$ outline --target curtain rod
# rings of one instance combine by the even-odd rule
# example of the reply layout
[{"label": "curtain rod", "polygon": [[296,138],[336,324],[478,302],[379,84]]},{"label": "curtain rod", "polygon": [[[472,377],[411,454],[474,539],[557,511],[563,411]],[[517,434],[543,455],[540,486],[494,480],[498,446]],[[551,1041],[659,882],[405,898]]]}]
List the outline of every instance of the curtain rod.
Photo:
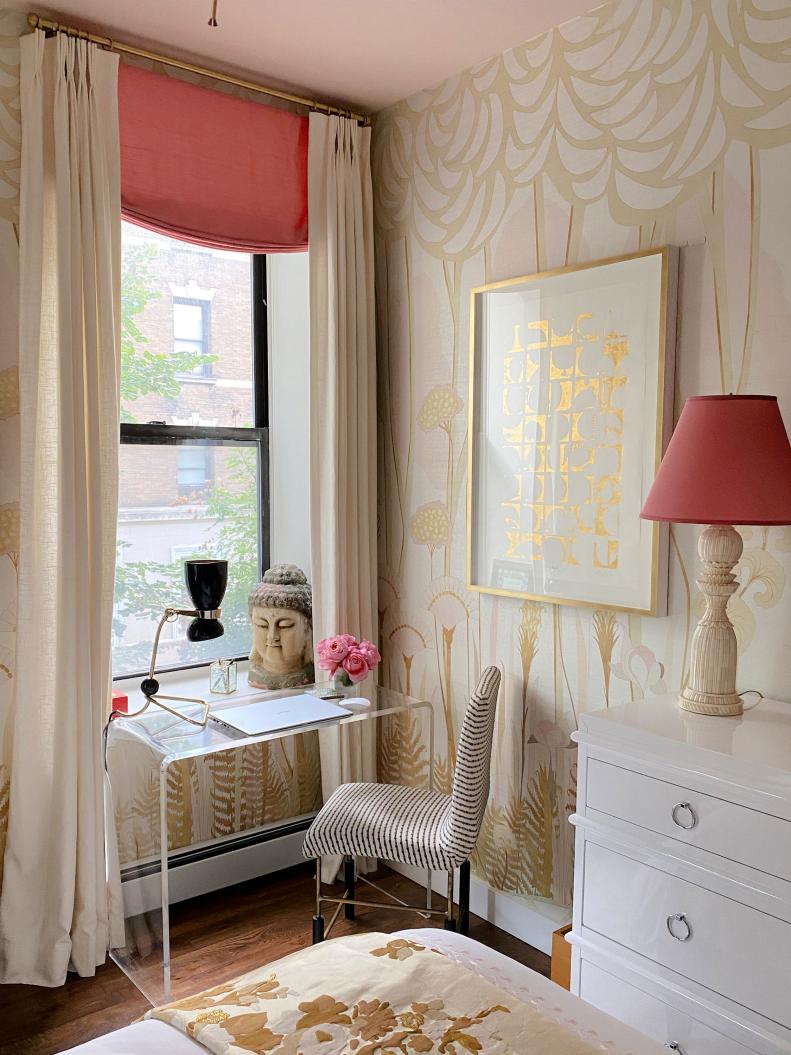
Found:
[{"label": "curtain rod", "polygon": [[368,126],[371,122],[370,116],[324,102],[304,97],[213,70],[185,61],[146,50],[100,35],[44,18],[36,14],[29,14],[28,21],[30,27],[48,32],[61,33],[91,42],[106,49],[147,59],[165,65],[183,70],[225,83],[231,84],[244,89],[302,105],[317,111],[347,117]]}]

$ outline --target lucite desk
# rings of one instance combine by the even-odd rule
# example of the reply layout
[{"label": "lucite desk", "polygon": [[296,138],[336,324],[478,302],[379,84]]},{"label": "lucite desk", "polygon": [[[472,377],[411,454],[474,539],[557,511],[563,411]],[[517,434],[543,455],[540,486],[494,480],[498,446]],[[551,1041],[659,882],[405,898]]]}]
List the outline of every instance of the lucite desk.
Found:
[{"label": "lucite desk", "polygon": [[[153,906],[124,889],[124,941],[110,950],[110,956],[153,1005],[189,994],[174,991],[171,976],[171,965],[169,865],[174,852],[168,850],[168,768],[181,760],[208,756],[316,730],[336,728],[340,742],[345,728],[367,721],[409,711],[425,710],[429,739],[429,784],[433,787],[434,732],[432,707],[428,701],[419,700],[387,689],[376,688],[376,708],[358,700],[337,700],[352,712],[347,716],[252,737],[234,734],[213,721],[204,729],[198,729],[154,706],[138,718],[116,718],[108,730],[108,775],[112,786],[114,771],[122,763],[124,747],[145,745],[152,754],[158,769],[159,801],[159,823],[158,856],[145,863],[147,882],[158,879],[159,897]],[[223,709],[270,698],[274,699],[307,691],[318,691],[315,686],[276,692],[264,692],[248,689],[245,677],[241,691],[212,704],[211,712],[221,718]],[[179,708],[186,714],[197,717],[201,711],[200,705],[186,704]]]}]

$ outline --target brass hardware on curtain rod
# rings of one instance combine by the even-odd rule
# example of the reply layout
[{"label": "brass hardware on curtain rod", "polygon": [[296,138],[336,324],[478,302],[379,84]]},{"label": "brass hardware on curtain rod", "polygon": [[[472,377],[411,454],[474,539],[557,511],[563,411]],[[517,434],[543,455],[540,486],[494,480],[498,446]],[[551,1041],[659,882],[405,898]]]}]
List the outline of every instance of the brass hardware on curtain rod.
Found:
[{"label": "brass hardware on curtain rod", "polygon": [[185,61],[153,52],[75,27],[47,19],[35,14],[28,14],[28,23],[32,28],[55,33],[61,33],[88,41],[109,50],[142,58],[255,92],[301,105],[313,110],[332,115],[344,116],[363,125],[371,125],[370,116],[318,100],[311,99],[216,71]]}]

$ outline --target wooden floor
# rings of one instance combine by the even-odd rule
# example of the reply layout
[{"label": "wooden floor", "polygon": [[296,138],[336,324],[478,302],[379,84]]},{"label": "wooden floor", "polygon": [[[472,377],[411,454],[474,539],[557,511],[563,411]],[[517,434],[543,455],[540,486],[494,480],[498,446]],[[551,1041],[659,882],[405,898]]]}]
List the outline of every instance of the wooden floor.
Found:
[{"label": "wooden floor", "polygon": [[[194,992],[307,946],[310,942],[313,888],[311,864],[307,864],[182,903],[171,909],[174,985],[186,981]],[[53,990],[28,986],[0,986],[0,1054],[5,1055],[51,1055],[133,1022],[148,1010],[149,1004],[114,964],[108,962],[91,978],[82,979],[72,975],[64,986]],[[544,974],[549,974],[549,957],[473,915],[469,935]],[[416,916],[389,910],[358,910],[358,919],[350,923],[340,918],[331,936],[366,930],[392,931],[425,924]],[[381,885],[403,899],[420,904],[424,892],[408,880],[384,868],[376,878]]]}]

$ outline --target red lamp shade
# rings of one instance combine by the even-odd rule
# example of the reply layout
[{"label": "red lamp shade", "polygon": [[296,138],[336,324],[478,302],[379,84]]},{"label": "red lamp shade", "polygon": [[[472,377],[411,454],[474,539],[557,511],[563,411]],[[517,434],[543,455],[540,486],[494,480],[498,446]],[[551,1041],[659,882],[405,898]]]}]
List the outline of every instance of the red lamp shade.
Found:
[{"label": "red lamp shade", "polygon": [[648,520],[717,525],[791,525],[791,448],[775,396],[761,395],[691,396],[685,404],[641,513],[641,517]]}]

